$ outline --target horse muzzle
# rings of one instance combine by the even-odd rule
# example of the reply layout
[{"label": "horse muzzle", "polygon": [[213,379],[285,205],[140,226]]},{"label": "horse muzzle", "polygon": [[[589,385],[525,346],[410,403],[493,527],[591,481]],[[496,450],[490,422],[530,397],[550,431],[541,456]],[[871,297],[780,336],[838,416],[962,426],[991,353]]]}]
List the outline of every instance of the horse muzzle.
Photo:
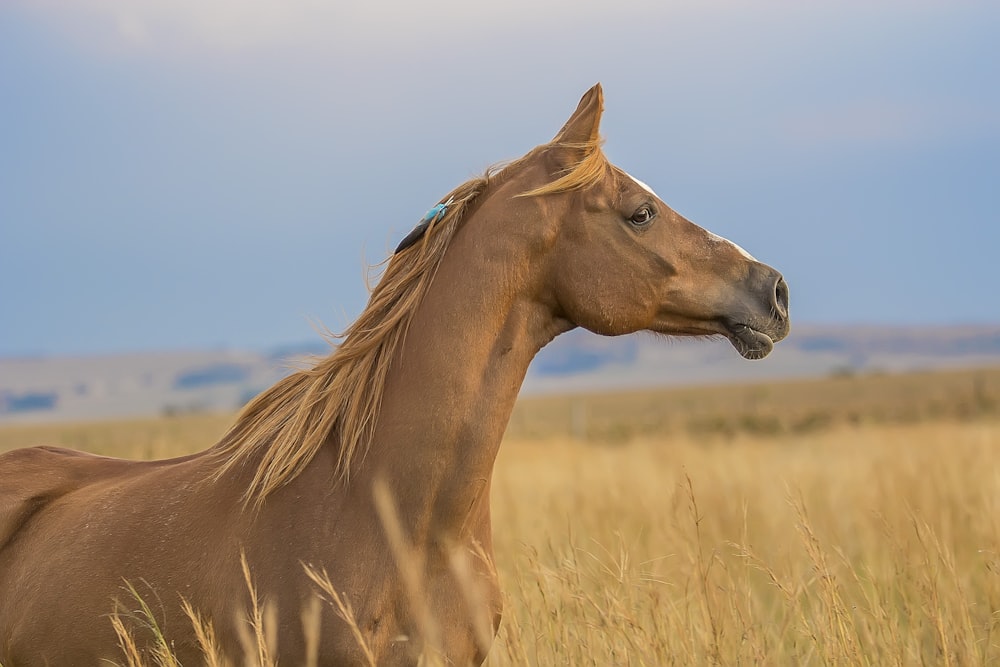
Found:
[{"label": "horse muzzle", "polygon": [[753,360],[764,358],[771,352],[775,343],[785,338],[790,330],[789,311],[789,289],[781,274],[772,268],[759,263],[754,265],[743,292],[738,300],[738,305],[731,310],[735,314],[722,321],[726,336],[741,356]]}]

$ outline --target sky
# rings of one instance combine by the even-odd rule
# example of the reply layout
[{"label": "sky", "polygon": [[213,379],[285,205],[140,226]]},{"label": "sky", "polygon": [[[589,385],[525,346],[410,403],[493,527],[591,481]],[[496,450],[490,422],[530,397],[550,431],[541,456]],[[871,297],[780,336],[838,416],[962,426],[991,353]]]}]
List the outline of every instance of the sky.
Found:
[{"label": "sky", "polygon": [[378,262],[441,196],[493,163],[518,157],[554,135],[586,89],[600,80],[605,90],[604,147],[611,160],[648,184],[674,209],[782,271],[791,287],[792,323],[918,325],[1000,322],[996,257],[1000,247],[1000,78],[1000,4],[970,1],[617,0],[368,2],[299,0],[8,0],[0,4],[0,356],[73,355],[192,348],[265,348],[317,339],[317,328],[342,330],[365,306],[365,266]]}]

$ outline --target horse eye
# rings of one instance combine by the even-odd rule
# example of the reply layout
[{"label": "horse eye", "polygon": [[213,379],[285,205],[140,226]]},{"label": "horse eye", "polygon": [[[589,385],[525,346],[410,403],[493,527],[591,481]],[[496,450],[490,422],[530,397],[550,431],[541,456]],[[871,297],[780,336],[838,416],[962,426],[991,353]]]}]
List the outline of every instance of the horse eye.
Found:
[{"label": "horse eye", "polygon": [[645,226],[653,219],[654,214],[650,207],[646,206],[642,206],[631,216],[630,221],[634,226]]}]

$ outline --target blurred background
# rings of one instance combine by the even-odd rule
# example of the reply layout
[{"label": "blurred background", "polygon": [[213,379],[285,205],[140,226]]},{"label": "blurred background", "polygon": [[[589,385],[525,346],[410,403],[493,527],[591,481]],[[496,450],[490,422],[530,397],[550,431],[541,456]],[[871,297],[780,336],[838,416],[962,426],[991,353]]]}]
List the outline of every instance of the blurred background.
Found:
[{"label": "blurred background", "polygon": [[8,0],[0,8],[0,393],[6,413],[76,408],[80,415],[137,413],[185,404],[231,408],[279,375],[289,356],[323,349],[316,323],[341,331],[365,305],[364,267],[380,260],[440,196],[493,163],[517,157],[552,137],[593,82],[604,84],[606,153],[683,214],[783,271],[791,287],[795,333],[763,364],[744,364],[726,344],[692,347],[639,337],[614,342],[577,334],[546,353],[532,369],[527,389],[605,386],[993,363],[1000,361],[1000,308],[992,266],[1000,240],[996,199],[1000,173],[1000,87],[996,82],[1000,5],[983,1],[790,2],[618,1],[369,3],[265,0],[89,0]]},{"label": "blurred background", "polygon": [[724,341],[676,341],[642,335],[608,339],[576,331],[559,338],[535,359],[511,418],[491,483],[495,547],[507,610],[487,665],[642,664],[999,664],[1000,576],[1000,303],[996,273],[1000,176],[1000,2],[968,0],[795,1],[791,0],[423,0],[1,0],[0,5],[0,452],[40,442],[127,458],[167,458],[206,449],[226,431],[234,410],[306,355],[330,352],[317,329],[343,330],[365,305],[364,268],[381,260],[440,197],[468,178],[550,139],[594,82],[604,83],[606,153],[680,212],[781,270],[791,287],[792,334],[763,362],[746,362]]}]

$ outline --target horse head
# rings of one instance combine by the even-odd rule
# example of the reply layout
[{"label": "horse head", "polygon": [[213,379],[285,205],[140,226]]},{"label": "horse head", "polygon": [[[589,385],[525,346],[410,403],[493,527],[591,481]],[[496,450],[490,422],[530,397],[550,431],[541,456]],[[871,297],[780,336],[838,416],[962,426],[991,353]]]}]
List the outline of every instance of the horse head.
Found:
[{"label": "horse head", "polygon": [[531,151],[498,190],[512,196],[490,196],[479,212],[478,217],[505,216],[511,233],[530,234],[534,244],[533,263],[544,263],[537,299],[548,304],[556,317],[599,334],[615,336],[643,330],[673,336],[724,335],[745,359],[763,359],[789,331],[788,288],[780,272],[754,258],[739,246],[696,225],[669,207],[649,186],[609,162],[601,150],[599,126],[603,109],[603,94],[599,83],[582,96],[579,106],[552,141]]}]

